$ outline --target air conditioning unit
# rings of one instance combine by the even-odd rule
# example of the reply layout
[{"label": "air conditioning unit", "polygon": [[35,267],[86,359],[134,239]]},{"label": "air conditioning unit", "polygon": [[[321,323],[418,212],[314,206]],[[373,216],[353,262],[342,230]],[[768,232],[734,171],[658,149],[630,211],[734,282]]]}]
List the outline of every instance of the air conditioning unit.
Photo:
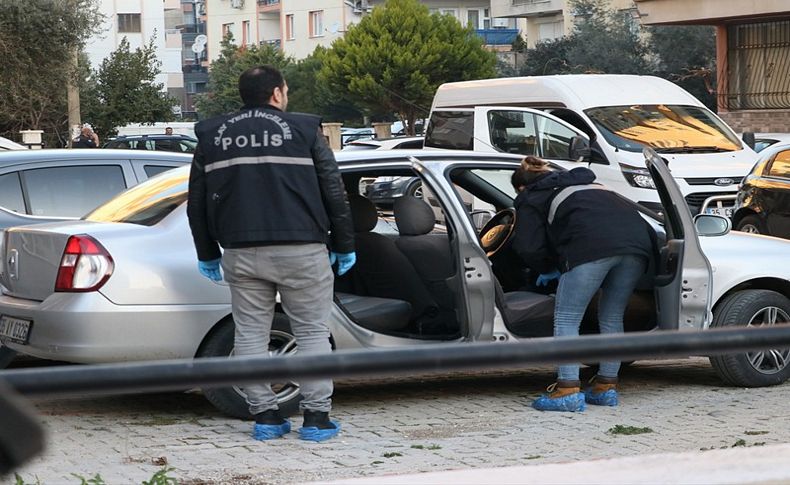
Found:
[{"label": "air conditioning unit", "polygon": [[241,9],[244,7],[244,0],[231,0],[230,2],[232,8]]},{"label": "air conditioning unit", "polygon": [[509,25],[509,19],[507,18],[493,18],[492,21],[492,26],[495,28],[507,28]]}]

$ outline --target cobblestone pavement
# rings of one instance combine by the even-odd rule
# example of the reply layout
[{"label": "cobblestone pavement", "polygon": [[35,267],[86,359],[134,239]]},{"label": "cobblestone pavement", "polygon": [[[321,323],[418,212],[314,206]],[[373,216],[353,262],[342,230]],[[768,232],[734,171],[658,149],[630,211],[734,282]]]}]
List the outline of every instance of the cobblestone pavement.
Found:
[{"label": "cobblestone pavement", "polygon": [[[36,400],[35,404],[49,431],[49,447],[45,454],[18,472],[27,483],[80,483],[73,473],[88,478],[98,473],[108,483],[140,483],[165,465],[175,468],[169,474],[191,485],[207,483],[287,483],[440,470],[552,463],[678,451],[693,451],[790,442],[790,384],[762,389],[727,388],[721,384],[706,359],[638,362],[622,372],[621,405],[617,408],[590,407],[585,413],[540,413],[527,406],[554,377],[549,368],[479,374],[361,382],[341,381],[336,386],[334,415],[344,425],[340,438],[324,443],[304,443],[293,434],[273,442],[257,442],[248,437],[252,424],[220,416],[198,393],[172,393],[149,395]],[[645,434],[625,435],[608,431],[617,425],[650,428]],[[300,418],[294,419],[295,428],[302,424]]]}]

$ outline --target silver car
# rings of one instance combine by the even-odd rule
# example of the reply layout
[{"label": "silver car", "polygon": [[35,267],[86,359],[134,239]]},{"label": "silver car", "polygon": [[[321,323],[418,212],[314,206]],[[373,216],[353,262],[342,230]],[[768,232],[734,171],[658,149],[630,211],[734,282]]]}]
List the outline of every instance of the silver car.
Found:
[{"label": "silver car", "polygon": [[[185,211],[189,168],[182,167],[156,177],[129,190],[95,210],[82,220],[9,229],[3,238],[0,310],[0,341],[16,351],[41,358],[86,363],[232,355],[233,327],[228,286],[200,277]],[[554,296],[540,293],[531,285],[536,277],[516,264],[509,246],[515,214],[509,178],[521,157],[454,151],[370,151],[338,153],[339,164],[347,187],[358,187],[362,177],[415,176],[432,191],[445,216],[446,227],[436,228],[433,214],[420,199],[406,198],[396,206],[394,217],[398,231],[384,230],[372,203],[357,193],[350,196],[357,234],[358,263],[349,274],[336,280],[336,301],[329,323],[335,348],[380,348],[443,342],[492,341],[497,343],[552,334]],[[641,209],[657,234],[662,256],[639,285],[626,319],[627,330],[678,329],[790,323],[790,241],[730,232],[729,220],[711,215],[692,216],[666,165],[652,151],[645,154],[666,211],[664,221]],[[747,387],[783,383],[790,373],[787,348],[711,358],[715,369],[726,382]],[[240,417],[248,415],[241,388],[205,390],[206,397],[223,412]],[[478,231],[458,192],[461,188],[499,211]],[[298,349],[282,309],[275,318],[271,352],[289,354]],[[276,386],[282,407],[291,411],[299,399],[298,387],[290,382]],[[594,332],[595,322],[587,321],[584,330]]]}]

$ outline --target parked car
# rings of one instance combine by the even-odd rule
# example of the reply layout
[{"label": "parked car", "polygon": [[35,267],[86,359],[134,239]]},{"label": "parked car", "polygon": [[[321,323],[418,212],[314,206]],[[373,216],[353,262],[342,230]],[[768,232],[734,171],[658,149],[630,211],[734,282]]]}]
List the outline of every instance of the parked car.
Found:
[{"label": "parked car", "polygon": [[737,197],[733,221],[733,225],[737,230],[751,233],[790,238],[790,142],[775,144],[761,152],[758,162],[749,174],[743,179]]},{"label": "parked car", "polygon": [[180,153],[193,153],[197,145],[197,139],[184,135],[175,134],[171,135],[146,135],[137,135],[119,136],[112,139],[103,145],[103,148],[118,149],[129,149],[159,151],[168,151]]},{"label": "parked car", "polygon": [[[14,350],[35,357],[81,363],[116,362],[155,359],[225,356],[232,354],[234,330],[227,284],[200,277],[186,214],[188,166],[159,175],[115,197],[80,220],[8,229],[1,248],[0,340]],[[357,241],[357,263],[348,274],[336,279],[336,301],[329,323],[335,348],[388,348],[440,342],[453,345],[469,341],[507,342],[511,340],[552,335],[554,297],[531,290],[536,274],[512,271],[511,229],[515,216],[510,175],[519,166],[520,156],[456,151],[368,151],[338,153],[339,164],[346,187],[356,187],[360,177],[381,176],[419,177],[436,197],[446,215],[446,231],[435,230],[435,221],[424,202],[407,196],[396,206],[395,219],[399,234],[379,235],[375,206],[359,194],[350,194]],[[672,329],[769,325],[790,322],[790,241],[731,232],[728,218],[700,214],[694,220],[668,168],[654,152],[646,150],[648,167],[667,211],[663,219],[635,204],[656,232],[662,255],[641,281],[625,319],[627,330]],[[790,373],[789,348],[711,357],[714,368],[726,382],[741,386],[759,386],[783,383]],[[204,390],[206,397],[221,410],[234,416],[248,416],[242,387]],[[456,191],[459,187],[492,204],[499,212],[478,232]],[[295,339],[280,306],[273,325],[271,353],[288,354],[296,351]],[[292,410],[299,399],[299,389],[293,382],[275,385],[282,410]],[[595,321],[587,322],[585,331],[594,331]]]},{"label": "parked car", "polygon": [[375,130],[372,128],[358,128],[342,127],[341,130],[341,146],[345,146],[346,144],[354,141],[359,140],[371,139],[375,137]]},{"label": "parked car", "polygon": [[758,153],[775,144],[780,143],[790,143],[790,133],[755,133],[755,145],[754,150]]},{"label": "parked car", "polygon": [[357,140],[347,143],[343,148],[344,151],[349,150],[372,149],[419,149],[423,147],[423,143],[424,137],[420,136],[400,136],[388,138],[374,138],[361,140]]},{"label": "parked car", "polygon": [[0,137],[0,152],[7,150],[24,150],[29,148],[4,137]]},{"label": "parked car", "polygon": [[159,173],[191,162],[191,156],[173,153],[120,150],[109,151],[90,149],[46,149],[0,152],[0,209],[0,228],[40,222],[45,218],[60,217],[78,218],[119,193]]}]

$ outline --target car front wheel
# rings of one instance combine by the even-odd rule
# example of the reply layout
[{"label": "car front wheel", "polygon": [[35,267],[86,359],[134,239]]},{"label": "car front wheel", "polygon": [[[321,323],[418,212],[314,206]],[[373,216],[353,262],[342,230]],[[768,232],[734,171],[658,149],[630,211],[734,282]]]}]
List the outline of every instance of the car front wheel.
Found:
[{"label": "car front wheel", "polygon": [[767,234],[767,231],[763,222],[758,216],[754,215],[748,215],[743,218],[737,225],[737,230],[743,232],[757,234]]},{"label": "car front wheel", "polygon": [[[745,387],[759,387],[780,384],[786,381],[790,375],[790,349],[777,349],[763,349],[741,354],[730,354],[710,357],[711,364],[719,376],[728,384]],[[714,318],[711,326],[720,328],[741,326],[750,327],[759,327],[790,323],[790,299],[779,293],[768,290],[743,290],[728,296],[719,304],[714,312]]]},{"label": "car front wheel", "polygon": [[[244,419],[251,419],[246,400],[246,394],[242,386],[231,386],[233,387],[204,389],[203,393],[207,400],[218,409],[228,415]],[[218,325],[206,339],[198,352],[197,357],[225,357],[233,355],[235,327],[230,316]],[[270,337],[269,354],[273,356],[294,354],[297,348],[295,339],[286,316],[282,314],[275,314]],[[279,410],[284,417],[294,414],[298,409],[298,405],[302,398],[298,384],[291,382],[271,383],[273,391],[277,394]]]}]

